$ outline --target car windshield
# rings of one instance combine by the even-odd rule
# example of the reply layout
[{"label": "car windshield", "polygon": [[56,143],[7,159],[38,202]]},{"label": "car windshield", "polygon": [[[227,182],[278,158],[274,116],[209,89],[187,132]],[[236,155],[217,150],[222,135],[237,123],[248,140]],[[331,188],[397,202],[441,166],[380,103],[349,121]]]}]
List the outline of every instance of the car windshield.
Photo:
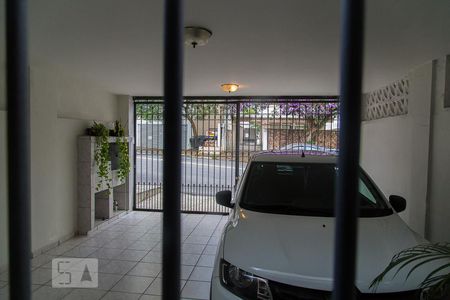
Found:
[{"label": "car windshield", "polygon": [[[335,164],[309,163],[293,163],[253,162],[250,167],[243,191],[243,195],[239,203],[240,207],[250,210],[269,213],[289,214],[315,216],[334,216],[334,204],[335,182],[337,168]],[[366,174],[361,169],[359,180],[360,217],[372,217],[390,215],[392,211],[387,205],[384,199]]]}]

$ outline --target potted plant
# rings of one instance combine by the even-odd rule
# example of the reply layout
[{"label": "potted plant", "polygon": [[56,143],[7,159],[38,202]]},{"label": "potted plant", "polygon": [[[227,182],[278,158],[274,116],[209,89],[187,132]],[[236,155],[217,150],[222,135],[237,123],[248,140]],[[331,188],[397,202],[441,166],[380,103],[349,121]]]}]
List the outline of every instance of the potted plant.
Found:
[{"label": "potted plant", "polygon": [[94,158],[95,162],[98,168],[97,173],[99,180],[97,183],[96,188],[97,191],[101,189],[103,183],[105,182],[109,190],[111,186],[111,179],[109,169],[110,154],[109,151],[109,143],[108,139],[109,135],[109,131],[107,127],[100,123],[95,122],[92,126],[86,130],[87,134],[95,137],[96,145],[95,143]]},{"label": "potted plant", "polygon": [[126,179],[130,171],[129,152],[128,142],[125,136],[125,131],[123,126],[119,121],[115,121],[114,130],[114,134],[117,138],[116,144],[118,149],[118,179],[122,182]]}]

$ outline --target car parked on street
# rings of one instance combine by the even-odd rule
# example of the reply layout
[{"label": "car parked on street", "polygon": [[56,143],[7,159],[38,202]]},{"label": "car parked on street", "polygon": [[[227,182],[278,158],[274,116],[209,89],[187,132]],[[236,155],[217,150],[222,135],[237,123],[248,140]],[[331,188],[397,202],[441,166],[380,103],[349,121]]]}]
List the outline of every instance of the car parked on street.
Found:
[{"label": "car parked on street", "polygon": [[304,152],[306,153],[310,153],[310,155],[336,155],[338,154],[338,150],[333,148],[329,148],[322,146],[310,144],[296,143],[292,143],[294,144],[289,144],[284,146],[279,149],[282,152],[300,153]]},{"label": "car parked on street", "polygon": [[[216,257],[211,286],[211,299],[259,299],[263,300],[280,299],[331,299],[332,286],[335,221],[334,214],[334,194],[337,169],[335,156],[314,156],[271,152],[258,154],[251,159],[234,192],[222,191],[216,195],[217,203],[231,208],[229,220],[223,231]],[[405,281],[407,270],[400,271],[398,275],[380,283],[376,291],[370,286],[375,277],[382,272],[394,255],[404,249],[426,242],[423,238],[408,227],[398,214],[406,208],[406,200],[400,196],[390,195],[389,202],[362,168],[359,177],[359,193],[360,201],[357,266],[355,289],[357,299],[403,299],[421,299],[422,291],[418,288],[427,273],[415,272]]]}]

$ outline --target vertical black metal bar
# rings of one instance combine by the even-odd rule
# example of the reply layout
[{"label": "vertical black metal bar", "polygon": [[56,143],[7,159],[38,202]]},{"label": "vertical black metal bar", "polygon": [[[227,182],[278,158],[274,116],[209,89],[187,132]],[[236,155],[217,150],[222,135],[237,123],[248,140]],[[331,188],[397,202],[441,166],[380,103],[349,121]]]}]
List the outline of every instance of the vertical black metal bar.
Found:
[{"label": "vertical black metal bar", "polygon": [[358,192],[359,159],[360,135],[360,120],[361,98],[363,38],[364,14],[364,0],[343,0],[341,9],[342,21],[341,64],[341,82],[340,86],[341,102],[340,106],[341,116],[340,136],[341,140],[341,146],[338,161],[338,170],[336,196],[336,218],[334,268],[334,285],[333,300],[347,300],[355,298],[355,289],[354,284],[357,247],[357,217],[359,209]]},{"label": "vertical black metal bar", "polygon": [[180,298],[180,251],[181,243],[180,239],[181,231],[180,199],[181,193],[181,133],[182,119],[183,55],[183,0],[165,0],[164,38],[164,119],[163,176],[163,282],[162,287],[163,299],[172,300]]},{"label": "vertical black metal bar", "polygon": [[[136,197],[138,185],[136,181],[136,177],[137,177],[136,173],[137,171],[136,167],[137,155],[137,134],[138,136],[137,129],[137,117],[136,119],[137,113],[137,105],[140,105],[136,103],[135,102],[133,106],[134,110],[133,112],[134,118],[134,155],[133,168],[134,184],[133,203],[133,210],[137,209],[136,202],[137,204]],[[141,141],[141,136],[140,139]]]},{"label": "vertical black metal bar", "polygon": [[28,87],[28,58],[27,35],[27,0],[7,0],[6,5],[6,39],[7,81],[8,117],[8,167],[9,207],[9,259],[10,299],[31,299],[31,265],[30,261],[31,251],[31,233],[30,190],[30,107]]},{"label": "vertical black metal bar", "polygon": [[239,177],[239,170],[240,162],[239,164],[240,138],[240,103],[236,103],[236,115],[235,128],[236,133],[235,138],[235,183],[236,183]]}]

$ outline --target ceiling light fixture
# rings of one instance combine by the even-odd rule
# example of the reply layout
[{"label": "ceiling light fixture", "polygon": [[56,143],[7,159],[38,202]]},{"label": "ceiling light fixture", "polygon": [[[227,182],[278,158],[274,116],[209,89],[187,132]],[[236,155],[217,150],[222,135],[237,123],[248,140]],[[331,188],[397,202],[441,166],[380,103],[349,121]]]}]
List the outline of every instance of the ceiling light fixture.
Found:
[{"label": "ceiling light fixture", "polygon": [[196,48],[196,46],[203,46],[207,44],[209,39],[212,35],[212,31],[202,27],[188,26],[184,28],[184,30],[185,44],[194,47],[192,48]]},{"label": "ceiling light fixture", "polygon": [[221,87],[224,92],[228,92],[229,93],[237,91],[239,87],[239,85],[234,83],[224,83],[226,84],[222,84]]}]

